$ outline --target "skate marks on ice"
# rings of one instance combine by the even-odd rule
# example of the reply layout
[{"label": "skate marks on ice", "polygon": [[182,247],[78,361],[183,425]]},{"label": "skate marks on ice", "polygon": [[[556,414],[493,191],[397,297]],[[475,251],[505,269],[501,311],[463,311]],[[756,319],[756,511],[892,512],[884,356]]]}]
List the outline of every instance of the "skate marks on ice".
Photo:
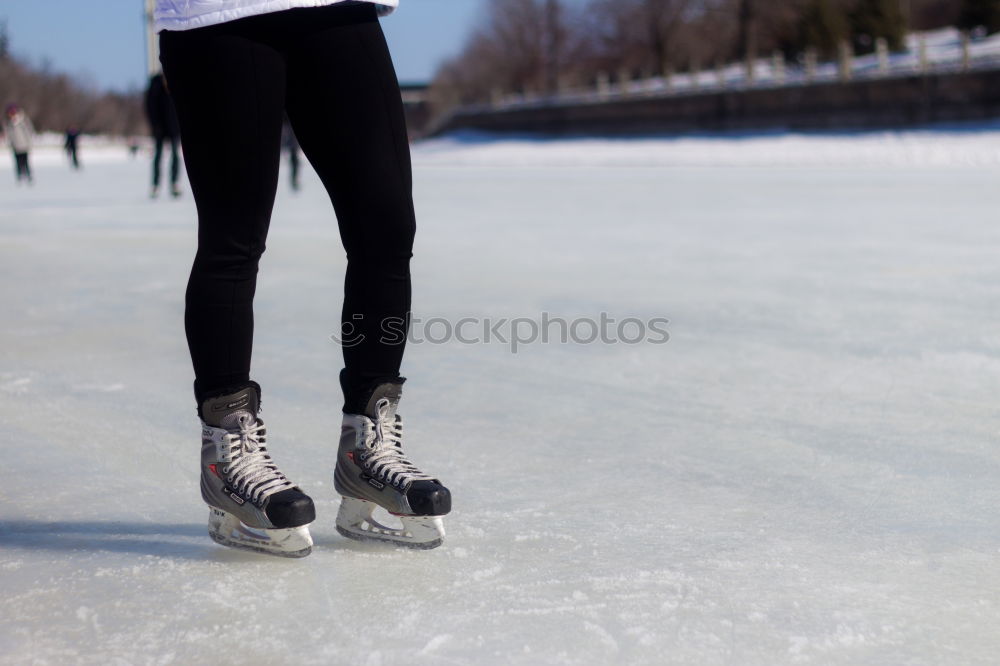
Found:
[{"label": "skate marks on ice", "polygon": [[0,391],[10,394],[22,394],[30,391],[32,380],[32,376],[23,376],[13,373],[0,373]]},{"label": "skate marks on ice", "polygon": [[[314,314],[338,285],[314,285],[337,239],[318,183],[276,210],[260,297],[260,370],[272,385],[270,406],[294,475],[317,499],[314,552],[303,561],[271,558],[219,547],[206,534],[192,445],[197,437],[179,319],[193,214],[182,207],[157,207],[155,220],[110,206],[90,211],[86,244],[69,209],[45,210],[43,179],[22,204],[40,211],[29,223],[0,206],[0,242],[15,228],[20,246],[0,245],[9,279],[0,288],[10,313],[0,332],[0,443],[9,473],[0,497],[9,530],[0,535],[0,663],[228,663],[233,645],[250,646],[257,663],[387,664],[869,664],[992,663],[1000,652],[996,502],[998,468],[993,397],[997,394],[995,280],[996,173],[872,171],[857,176],[822,169],[785,172],[463,169],[432,168],[417,177],[425,225],[422,303],[430,314],[464,315],[455,303],[513,313],[575,298],[583,315],[595,308],[670,316],[672,341],[653,355],[647,348],[527,348],[517,356],[487,346],[410,348],[412,445],[453,486],[457,504],[442,548],[420,552],[350,542],[334,532],[338,501],[329,480],[331,444],[318,438],[335,421],[301,416],[287,406],[337,392],[316,370],[318,358],[336,359]],[[152,289],[139,305],[116,285],[152,283],[173,271],[171,296]],[[108,200],[121,174],[110,164],[88,185]],[[61,300],[62,275],[92,276],[86,287]],[[787,223],[732,214],[738,209],[785,215]],[[468,207],[480,201],[488,223],[469,225]],[[519,285],[538,287],[537,302],[517,301]],[[87,384],[127,386],[120,392],[72,391]],[[446,273],[466,256],[478,269]],[[122,228],[147,242],[123,244]]]}]

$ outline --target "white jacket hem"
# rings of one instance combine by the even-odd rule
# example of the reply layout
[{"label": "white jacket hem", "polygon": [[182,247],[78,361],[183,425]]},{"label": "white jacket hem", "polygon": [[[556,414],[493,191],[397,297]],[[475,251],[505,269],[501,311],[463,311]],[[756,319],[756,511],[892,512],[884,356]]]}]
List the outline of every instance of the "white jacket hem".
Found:
[{"label": "white jacket hem", "polygon": [[[162,30],[181,31],[214,25],[252,16],[298,8],[319,7],[335,4],[346,0],[158,0],[154,14],[154,29],[157,33]],[[378,5],[379,15],[385,15],[393,11],[398,5],[398,0],[363,0]]]}]

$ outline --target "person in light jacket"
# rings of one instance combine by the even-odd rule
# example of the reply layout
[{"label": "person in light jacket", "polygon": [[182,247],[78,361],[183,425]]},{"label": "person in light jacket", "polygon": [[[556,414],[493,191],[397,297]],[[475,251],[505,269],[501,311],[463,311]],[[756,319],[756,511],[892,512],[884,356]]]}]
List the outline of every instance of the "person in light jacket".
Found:
[{"label": "person in light jacket", "polygon": [[[347,255],[341,337],[344,365],[339,377],[344,399],[341,430],[319,434],[327,443],[336,491],[342,496],[335,526],[344,537],[428,549],[443,542],[442,516],[451,510],[451,494],[439,480],[419,470],[403,453],[401,420],[397,411],[404,379],[400,372],[411,302],[410,264],[415,230],[410,156],[400,89],[379,21],[399,0],[157,0],[155,15],[163,72],[178,114],[185,163],[198,212],[198,246],[186,293],[185,328],[195,373],[194,392],[202,427],[201,493],[209,508],[209,534],[219,544],[289,557],[307,556],[313,544],[307,527],[316,517],[312,499],[280,471],[265,445],[260,386],[250,376],[256,278],[274,203],[282,144],[282,120],[286,112],[303,151],[330,195]],[[400,526],[380,525],[371,515],[380,506],[399,518]],[[316,372],[332,379],[334,373],[317,361]]]},{"label": "person in light jacket", "polygon": [[6,108],[4,128],[5,135],[14,155],[17,181],[19,184],[23,180],[31,184],[33,180],[29,162],[29,156],[35,131],[31,121],[17,104],[9,104]]}]

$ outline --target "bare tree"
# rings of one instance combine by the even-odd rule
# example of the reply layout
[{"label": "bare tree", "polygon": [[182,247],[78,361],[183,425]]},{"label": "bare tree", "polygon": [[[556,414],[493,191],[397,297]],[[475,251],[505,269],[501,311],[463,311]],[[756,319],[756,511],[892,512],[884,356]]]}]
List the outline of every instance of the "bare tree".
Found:
[{"label": "bare tree", "polygon": [[680,60],[684,59],[685,52],[689,45],[684,39],[685,28],[691,21],[695,4],[694,0],[641,0],[642,14],[648,33],[648,51],[652,61],[652,71],[666,74],[674,69]]},{"label": "bare tree", "polygon": [[73,124],[88,133],[101,133],[119,135],[134,135],[146,130],[134,121],[141,116],[141,95],[136,91],[124,93],[104,93],[81,85],[65,74],[53,72],[50,64],[44,61],[40,67],[32,67],[9,54],[0,60],[0,104],[15,103],[24,108],[38,130],[61,132]]},{"label": "bare tree", "polygon": [[496,92],[532,93],[555,92],[565,78],[573,69],[570,53],[579,47],[570,27],[572,15],[559,0],[491,0],[483,25],[473,33],[460,54],[444,63],[436,75],[432,85],[432,103],[435,108],[443,108],[456,101],[471,103],[488,101]]},{"label": "bare tree", "polygon": [[903,7],[910,28],[914,30],[929,30],[956,24],[958,18],[961,4],[955,0],[905,0]]},{"label": "bare tree", "polygon": [[[582,8],[557,0],[491,0],[483,23],[474,33],[459,56],[442,65],[432,85],[432,96],[439,111],[452,105],[487,101],[498,92],[552,93],[567,81],[591,84],[606,77],[633,78],[636,74],[653,75],[749,60],[780,51],[790,60],[799,59],[809,49],[816,49],[821,56],[833,57],[842,41],[852,38],[856,44],[880,37],[893,37],[896,44],[904,22],[924,30],[956,23],[959,1],[947,0],[590,0]],[[961,0],[991,3],[999,0]]]}]

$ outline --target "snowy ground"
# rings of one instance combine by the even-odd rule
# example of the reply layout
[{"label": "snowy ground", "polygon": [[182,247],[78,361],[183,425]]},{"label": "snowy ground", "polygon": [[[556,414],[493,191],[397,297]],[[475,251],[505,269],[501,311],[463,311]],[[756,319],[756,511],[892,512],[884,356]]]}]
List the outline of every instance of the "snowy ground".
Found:
[{"label": "snowy ground", "polygon": [[220,549],[208,539],[197,484],[198,429],[182,328],[182,294],[194,243],[194,204],[146,199],[146,166],[103,148],[73,174],[56,153],[38,156],[36,186],[15,189],[9,165],[0,163],[0,445],[4,454],[0,507],[0,664],[988,664],[1000,652],[1000,260],[1000,130],[961,132],[631,141],[525,142],[441,141],[418,148],[415,158],[419,230],[414,271],[417,317],[623,317],[670,318],[668,344],[539,344],[412,344],[405,363],[408,450],[447,482],[456,497],[445,546],[429,553],[387,550],[346,541],[332,527],[338,501],[332,487],[339,351],[327,337],[337,326],[344,257],[324,193],[311,175],[297,197],[282,186],[258,292],[256,366],[276,459],[318,502],[314,554],[298,562]]}]

